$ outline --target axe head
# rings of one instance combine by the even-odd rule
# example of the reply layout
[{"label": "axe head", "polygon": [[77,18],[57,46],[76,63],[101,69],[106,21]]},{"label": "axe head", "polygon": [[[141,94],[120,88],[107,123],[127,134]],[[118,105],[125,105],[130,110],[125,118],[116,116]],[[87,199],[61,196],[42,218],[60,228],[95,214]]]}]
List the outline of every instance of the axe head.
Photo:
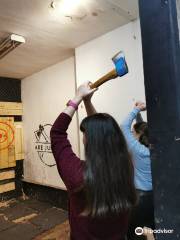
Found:
[{"label": "axe head", "polygon": [[121,51],[115,55],[112,59],[113,63],[114,62],[117,74],[119,75],[117,76],[121,76],[120,77],[128,73],[128,67],[126,62],[124,53]]}]

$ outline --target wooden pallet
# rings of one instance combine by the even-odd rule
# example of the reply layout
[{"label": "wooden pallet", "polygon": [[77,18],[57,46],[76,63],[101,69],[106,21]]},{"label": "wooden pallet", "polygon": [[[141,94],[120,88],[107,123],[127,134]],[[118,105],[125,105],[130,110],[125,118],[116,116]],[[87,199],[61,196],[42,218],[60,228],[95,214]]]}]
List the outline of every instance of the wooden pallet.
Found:
[{"label": "wooden pallet", "polygon": [[12,116],[21,116],[23,113],[22,103],[12,102],[0,102],[0,115],[9,116],[9,115]]},{"label": "wooden pallet", "polygon": [[16,160],[20,160],[24,159],[24,152],[23,135],[23,131],[22,122],[14,122],[14,117],[11,116],[21,116],[22,114],[22,103],[10,102],[0,102],[0,117],[0,131],[0,194],[15,190],[15,174]]}]

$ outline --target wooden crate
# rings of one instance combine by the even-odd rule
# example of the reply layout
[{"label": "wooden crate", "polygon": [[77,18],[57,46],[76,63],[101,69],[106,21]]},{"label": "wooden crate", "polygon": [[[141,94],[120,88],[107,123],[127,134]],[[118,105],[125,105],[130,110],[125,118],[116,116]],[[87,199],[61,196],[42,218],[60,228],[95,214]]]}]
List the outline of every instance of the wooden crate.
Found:
[{"label": "wooden crate", "polygon": [[22,103],[12,102],[0,102],[0,115],[7,116],[12,115],[10,116],[15,116],[20,115],[20,117],[23,113],[23,110]]},{"label": "wooden crate", "polygon": [[14,122],[14,118],[12,117],[1,117],[0,120],[0,169],[17,166],[16,165],[15,154],[15,138],[14,133],[15,135]]}]

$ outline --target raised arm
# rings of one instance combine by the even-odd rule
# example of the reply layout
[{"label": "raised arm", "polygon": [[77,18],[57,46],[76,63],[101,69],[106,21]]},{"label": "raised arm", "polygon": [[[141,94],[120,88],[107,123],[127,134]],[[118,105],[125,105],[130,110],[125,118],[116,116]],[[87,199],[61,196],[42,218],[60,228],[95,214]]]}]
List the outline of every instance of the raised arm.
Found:
[{"label": "raised arm", "polygon": [[136,117],[136,123],[144,122],[143,121],[143,119],[141,113],[139,112]]},{"label": "raised arm", "polygon": [[77,157],[73,151],[70,143],[68,139],[68,137],[67,130],[76,109],[83,99],[86,96],[94,92],[96,90],[91,90],[87,83],[82,85],[78,88],[76,96],[72,99],[68,106],[65,109],[59,116],[54,123],[52,127],[50,135],[51,137],[51,143],[52,151],[56,161],[58,170],[60,175],[66,186],[69,191],[72,191],[79,187],[82,183],[83,179],[83,169],[84,163]]},{"label": "raised arm", "polygon": [[[93,115],[93,114],[97,113],[97,112],[94,106],[91,101],[91,99],[93,95],[94,91],[93,93],[83,98],[84,105],[86,110],[87,116]],[[96,88],[95,91],[97,90]]]},{"label": "raised arm", "polygon": [[136,118],[139,112],[144,111],[146,108],[145,104],[141,102],[137,102],[134,107],[133,109],[128,115],[121,125],[121,128],[123,132],[127,142],[130,149],[133,148],[139,152],[139,153],[146,154],[146,151],[148,154],[148,149],[137,140],[133,134],[131,128],[133,122]]},{"label": "raised arm", "polygon": [[51,137],[51,146],[52,150],[57,166],[57,168],[62,179],[67,188],[67,190],[72,191],[77,188],[82,182],[83,178],[81,174],[83,166],[82,161],[77,157],[73,151],[70,143],[68,139],[67,129],[71,121],[71,117],[67,114],[63,112],[62,112],[56,120],[53,125],[51,129],[50,135]]},{"label": "raised arm", "polygon": [[133,108],[133,109],[127,116],[121,125],[121,126],[123,129],[125,135],[126,135],[131,133],[132,135],[131,127],[134,120],[134,118],[135,120],[137,115],[140,111],[140,109],[136,107]]},{"label": "raised arm", "polygon": [[86,110],[87,116],[88,116],[92,115],[96,113],[96,110],[91,101],[91,99],[87,99],[89,100],[84,100],[84,105]]}]

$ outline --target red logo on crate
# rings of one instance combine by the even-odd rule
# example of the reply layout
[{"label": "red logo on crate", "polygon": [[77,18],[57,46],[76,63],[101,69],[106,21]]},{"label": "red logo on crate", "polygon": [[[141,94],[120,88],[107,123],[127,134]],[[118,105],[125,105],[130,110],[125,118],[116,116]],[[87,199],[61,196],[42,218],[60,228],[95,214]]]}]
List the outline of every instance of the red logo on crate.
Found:
[{"label": "red logo on crate", "polygon": [[14,139],[14,131],[12,127],[9,123],[4,122],[0,122],[0,151],[5,149],[9,148],[12,143],[13,143]]}]

